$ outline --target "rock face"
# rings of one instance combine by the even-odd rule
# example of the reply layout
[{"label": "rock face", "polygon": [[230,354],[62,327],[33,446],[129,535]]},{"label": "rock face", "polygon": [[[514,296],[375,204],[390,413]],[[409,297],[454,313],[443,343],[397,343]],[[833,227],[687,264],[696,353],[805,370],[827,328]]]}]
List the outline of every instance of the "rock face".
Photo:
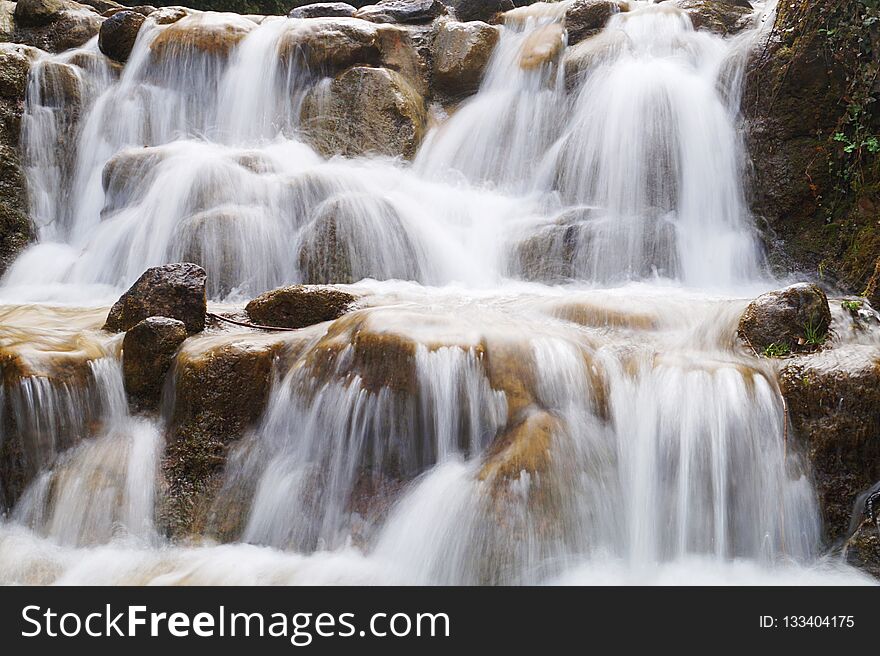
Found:
[{"label": "rock face", "polygon": [[165,317],[153,316],[143,320],[126,332],[123,342],[123,371],[125,388],[136,409],[152,409],[158,407],[166,375],[170,368],[176,351],[187,337],[186,327],[182,321]]},{"label": "rock face", "polygon": [[38,52],[34,49],[24,45],[0,44],[0,276],[24,247],[36,237],[36,229],[29,217],[26,182],[19,155],[19,144],[21,125],[28,75],[32,63]]},{"label": "rock face", "polygon": [[141,26],[146,19],[142,14],[132,11],[119,11],[109,18],[102,24],[99,34],[99,49],[107,56],[116,61],[122,63],[126,62],[130,54]]},{"label": "rock face", "polygon": [[307,137],[316,149],[328,156],[336,154],[355,156],[368,154],[410,157],[414,155],[425,133],[427,120],[423,99],[401,74],[387,69],[358,66],[349,69],[327,84],[319,85],[309,92],[303,103],[302,120]]},{"label": "rock face", "polygon": [[479,21],[473,21],[464,23],[449,21],[441,24],[435,42],[435,54],[433,62],[434,85],[437,90],[451,97],[468,95],[476,91],[480,83],[492,53],[500,37],[500,32],[498,28]]},{"label": "rock face", "polygon": [[421,24],[430,22],[447,11],[445,5],[438,0],[383,0],[377,4],[366,6],[357,11],[356,17],[373,22],[382,23]]},{"label": "rock face", "polygon": [[849,345],[827,350],[816,354],[792,358],[780,372],[780,386],[787,403],[793,436],[805,451],[811,463],[828,540],[833,543],[844,537],[856,497],[880,479],[880,353],[876,347]]},{"label": "rock face", "polygon": [[738,331],[741,338],[759,353],[773,345],[784,346],[791,352],[808,349],[818,346],[825,341],[831,321],[831,316],[827,298],[824,292],[814,284],[802,283],[764,294],[750,303],[740,320]]},{"label": "rock face", "polygon": [[[766,44],[757,44],[750,61],[741,105],[747,120],[747,143],[753,166],[753,211],[762,219],[771,261],[779,270],[813,270],[851,294],[863,292],[880,253],[880,232],[877,220],[880,203],[880,171],[878,156],[859,146],[847,152],[848,140],[861,142],[852,131],[859,129],[874,135],[880,133],[880,114],[877,110],[875,79],[864,63],[878,60],[880,40],[864,38],[869,9],[862,3],[839,3],[828,0],[798,0],[778,3],[776,22]],[[850,121],[851,111],[858,113],[858,121]]]},{"label": "rock face", "polygon": [[598,33],[613,14],[618,13],[622,10],[621,3],[611,0],[574,0],[565,11],[564,23],[568,38],[568,45],[574,45],[585,39]]},{"label": "rock face", "polygon": [[455,15],[460,21],[481,21],[488,22],[492,20],[497,14],[514,9],[515,3],[511,0],[451,0],[448,4],[452,7]]},{"label": "rock face", "polygon": [[316,3],[293,8],[287,15],[291,18],[309,18],[332,17],[352,17],[357,10],[353,5],[342,2],[327,2],[325,3]]},{"label": "rock face", "polygon": [[246,307],[246,311],[252,322],[261,325],[288,328],[300,328],[335,319],[343,315],[357,298],[338,289],[295,285],[268,291],[249,302]]},{"label": "rock face", "polygon": [[190,334],[204,330],[206,309],[206,295],[205,291],[206,273],[201,267],[190,263],[176,263],[155,267],[147,270],[113,306],[110,311],[104,329],[115,332],[127,331],[146,318],[154,316],[168,317],[182,321]]}]

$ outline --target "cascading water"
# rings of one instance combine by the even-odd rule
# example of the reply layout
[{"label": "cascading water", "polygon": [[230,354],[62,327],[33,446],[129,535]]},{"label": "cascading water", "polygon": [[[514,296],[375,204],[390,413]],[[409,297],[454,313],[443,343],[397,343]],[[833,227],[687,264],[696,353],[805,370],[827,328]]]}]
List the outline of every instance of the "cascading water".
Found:
[{"label": "cascading water", "polygon": [[[731,40],[694,30],[686,14],[662,4],[632,1],[630,11],[613,16],[603,32],[566,51],[563,2],[511,12],[478,93],[431,131],[411,164],[383,157],[324,158],[307,145],[298,117],[304,96],[326,82],[288,42],[309,20],[195,14],[169,26],[148,19],[121,74],[104,59],[95,44],[42,60],[32,72],[24,130],[32,209],[41,237],[6,273],[0,295],[10,305],[0,329],[4,377],[0,447],[30,447],[32,478],[24,491],[3,471],[5,496],[17,499],[0,531],[0,580],[18,582],[313,583],[820,582],[859,581],[858,574],[819,563],[821,526],[807,466],[786,441],[784,410],[774,371],[735,349],[732,338],[745,294],[761,288],[760,257],[742,187],[743,150],[735,128],[743,37]],[[171,414],[152,420],[130,415],[118,366],[119,339],[98,331],[104,311],[57,308],[62,303],[101,304],[113,299],[148,266],[186,259],[207,268],[210,299],[234,302],[281,284],[353,282],[359,309],[335,322],[308,330],[292,356],[279,359],[265,415],[228,453],[199,543],[169,543],[156,520],[164,493],[159,470]],[[58,78],[73,82],[78,116],[60,110]],[[197,36],[216,29],[232,37],[200,47]]]}]

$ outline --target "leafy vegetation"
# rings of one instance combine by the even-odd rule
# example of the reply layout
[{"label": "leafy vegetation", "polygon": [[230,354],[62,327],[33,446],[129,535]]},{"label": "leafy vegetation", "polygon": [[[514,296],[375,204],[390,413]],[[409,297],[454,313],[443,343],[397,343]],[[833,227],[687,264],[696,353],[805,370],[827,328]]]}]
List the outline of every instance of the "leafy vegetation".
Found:
[{"label": "leafy vegetation", "polygon": [[785,343],[778,343],[774,342],[765,347],[763,351],[764,357],[771,358],[779,358],[788,356],[791,352],[789,345]]},{"label": "leafy vegetation", "polygon": [[847,310],[852,313],[856,313],[863,307],[864,303],[858,300],[844,300],[840,302],[843,309]]}]

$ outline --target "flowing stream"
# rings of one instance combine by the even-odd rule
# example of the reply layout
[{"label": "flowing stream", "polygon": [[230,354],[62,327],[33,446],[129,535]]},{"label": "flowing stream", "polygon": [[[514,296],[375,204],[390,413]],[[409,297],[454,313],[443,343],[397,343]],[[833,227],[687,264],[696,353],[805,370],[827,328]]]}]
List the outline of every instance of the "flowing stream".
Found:
[{"label": "flowing stream", "polygon": [[[298,118],[305,93],[326,82],[285,47],[290,31],[309,29],[307,21],[270,17],[258,24],[226,13],[185,17],[194,31],[217,25],[247,33],[224,57],[163,39],[167,26],[147,21],[121,73],[100,54],[96,43],[38,61],[31,75],[23,131],[31,204],[41,238],[12,265],[0,285],[0,346],[18,354],[18,369],[4,360],[0,431],[21,436],[32,476],[0,526],[0,581],[26,583],[405,583],[450,584],[622,583],[855,583],[863,576],[822,556],[821,521],[807,463],[787,442],[782,403],[773,367],[742,352],[734,342],[737,319],[751,297],[770,288],[743,184],[746,158],[738,129],[739,90],[745,58],[770,7],[757,6],[752,29],[730,39],[694,30],[686,14],[669,5],[634,1],[596,36],[564,52],[563,2],[517,10],[506,21],[479,91],[433,128],[411,162],[383,157],[323,158],[304,141]],[[329,217],[360,307],[355,313],[286,338],[292,355],[276,363],[267,410],[230,451],[203,535],[173,541],[161,529],[162,465],[171,411],[140,417],[128,411],[119,357],[122,338],[99,331],[108,306],[148,267],[175,261],[196,261],[208,271],[208,298],[224,308],[286,283],[331,281],[324,248]],[[243,331],[191,337],[178,360],[228,340],[258,338]],[[523,65],[537,42],[558,51],[536,67]],[[59,103],[71,74],[76,82],[78,111]],[[386,345],[387,362],[364,356],[372,341]]]}]

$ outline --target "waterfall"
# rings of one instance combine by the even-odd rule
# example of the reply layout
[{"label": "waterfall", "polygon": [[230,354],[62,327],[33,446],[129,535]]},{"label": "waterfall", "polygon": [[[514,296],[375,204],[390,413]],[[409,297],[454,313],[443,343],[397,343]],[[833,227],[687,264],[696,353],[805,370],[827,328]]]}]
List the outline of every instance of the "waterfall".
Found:
[{"label": "waterfall", "polygon": [[[81,48],[39,59],[31,72],[23,125],[24,158],[39,239],[11,266],[0,284],[0,456],[23,452],[28,474],[21,481],[0,468],[7,514],[0,528],[0,582],[517,584],[639,581],[858,582],[859,574],[822,560],[822,525],[807,461],[787,436],[784,404],[773,366],[742,353],[732,342],[746,296],[769,287],[742,183],[746,155],[736,128],[743,58],[756,30],[731,39],[695,29],[687,15],[670,4],[633,1],[597,34],[569,47],[563,21],[568,3],[537,4],[507,13],[478,92],[435,121],[412,160],[385,156],[329,157],[317,151],[302,120],[304,104],[329,93],[331,78],[296,45],[303,34],[327,28],[324,19],[250,18],[197,12],[168,25],[148,17],[124,68],[109,64],[94,39]],[[209,508],[186,541],[163,535],[161,502],[174,482],[165,478],[184,352],[178,353],[159,416],[131,414],[121,369],[121,338],[99,331],[108,305],[148,267],[174,261],[195,261],[207,269],[209,301],[235,305],[273,287],[295,283],[341,284],[359,297],[356,308],[336,321],[311,328],[274,360],[266,410],[239,439],[221,440],[224,462],[208,483]],[[256,334],[243,330],[188,338],[193,351],[232,334],[246,348]]]}]

